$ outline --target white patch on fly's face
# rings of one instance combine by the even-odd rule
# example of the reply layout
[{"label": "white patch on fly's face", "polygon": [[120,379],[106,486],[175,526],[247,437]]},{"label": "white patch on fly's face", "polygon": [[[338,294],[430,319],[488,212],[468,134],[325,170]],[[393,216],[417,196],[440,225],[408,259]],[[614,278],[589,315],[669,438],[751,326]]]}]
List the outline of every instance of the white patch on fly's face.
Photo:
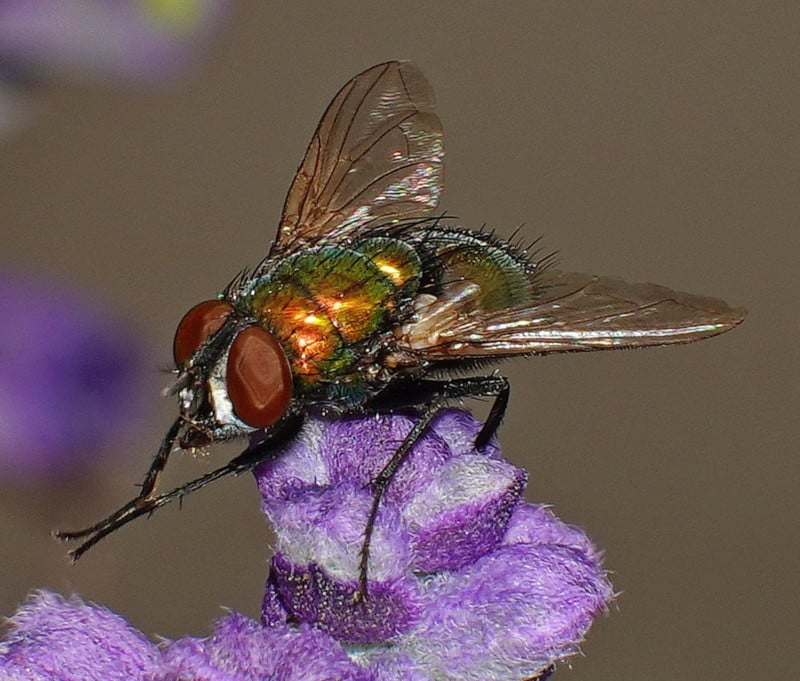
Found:
[{"label": "white patch on fly's face", "polygon": [[[208,399],[213,412],[213,419],[217,426],[233,426],[243,432],[248,433],[256,430],[239,419],[234,412],[234,408],[227,391],[226,373],[228,356],[230,348],[229,347],[214,365],[207,379],[206,386],[208,393]],[[180,395],[181,404],[184,412],[190,409],[193,402],[193,388],[189,387],[181,390]]]},{"label": "white patch on fly's face", "polygon": [[209,400],[211,404],[216,423],[221,426],[232,425],[248,432],[255,430],[240,420],[234,413],[234,408],[227,391],[227,362],[230,348],[227,349],[214,366],[208,378]]}]

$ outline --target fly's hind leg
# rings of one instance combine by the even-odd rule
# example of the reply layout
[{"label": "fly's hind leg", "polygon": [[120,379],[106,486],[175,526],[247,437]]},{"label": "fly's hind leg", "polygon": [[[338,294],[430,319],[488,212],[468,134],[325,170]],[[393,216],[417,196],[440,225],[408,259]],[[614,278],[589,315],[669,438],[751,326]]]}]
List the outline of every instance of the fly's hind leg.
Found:
[{"label": "fly's hind leg", "polygon": [[499,376],[485,377],[491,380],[484,386],[487,388],[498,388],[496,393],[490,392],[489,395],[494,394],[495,398],[493,402],[486,420],[475,441],[475,445],[478,450],[483,451],[491,438],[495,435],[505,415],[507,408],[510,395],[510,383],[505,377]]},{"label": "fly's hind leg", "polygon": [[370,403],[369,408],[374,411],[381,412],[417,405],[428,405],[437,401],[444,402],[452,399],[494,397],[487,419],[476,438],[475,445],[478,450],[483,450],[488,442],[498,429],[506,412],[510,394],[510,384],[507,378],[499,375],[489,375],[454,379],[439,381],[427,379],[407,379],[391,384]]}]

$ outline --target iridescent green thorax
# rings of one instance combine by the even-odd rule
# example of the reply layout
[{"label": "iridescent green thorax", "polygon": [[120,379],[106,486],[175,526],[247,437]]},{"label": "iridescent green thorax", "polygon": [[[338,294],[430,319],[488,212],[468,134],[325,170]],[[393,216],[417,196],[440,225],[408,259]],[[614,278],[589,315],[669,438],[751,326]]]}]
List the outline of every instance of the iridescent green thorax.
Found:
[{"label": "iridescent green thorax", "polygon": [[275,335],[286,351],[294,373],[302,383],[310,384],[346,373],[360,356],[359,344],[385,328],[401,297],[412,295],[419,281],[421,264],[414,250],[402,241],[386,238],[363,239],[349,247],[323,246],[296,253],[283,260],[270,272],[253,283],[245,298],[251,314],[260,319],[262,324]]},{"label": "iridescent green thorax", "polygon": [[[533,296],[530,264],[522,253],[489,235],[453,228],[432,227],[406,236],[400,229],[397,237],[368,237],[347,246],[320,246],[301,251],[280,260],[237,292],[238,303],[276,337],[288,356],[297,389],[302,390],[323,381],[343,389],[357,389],[365,375],[358,367],[379,368],[380,358],[369,349],[388,350],[391,356],[391,331],[401,324],[415,323],[426,332],[437,333],[438,316],[426,317],[424,310],[442,309],[412,303],[420,294],[428,306],[432,300],[445,305],[451,295],[463,295],[462,281],[473,286],[469,301],[459,301],[459,315],[483,314],[527,304]],[[380,345],[369,342],[378,335],[388,332]],[[441,318],[453,323],[452,312]]]}]

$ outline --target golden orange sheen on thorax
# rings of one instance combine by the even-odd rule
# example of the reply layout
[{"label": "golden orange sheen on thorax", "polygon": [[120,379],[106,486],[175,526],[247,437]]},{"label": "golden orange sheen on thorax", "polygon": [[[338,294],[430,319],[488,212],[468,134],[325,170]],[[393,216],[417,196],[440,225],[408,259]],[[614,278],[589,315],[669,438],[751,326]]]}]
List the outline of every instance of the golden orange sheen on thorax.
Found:
[{"label": "golden orange sheen on thorax", "polygon": [[285,258],[268,274],[256,281],[247,297],[251,313],[260,319],[262,325],[273,333],[286,351],[293,372],[300,381],[309,384],[346,373],[359,356],[356,346],[382,330],[387,323],[400,293],[405,293],[409,285],[416,286],[421,268],[415,252],[407,245],[388,238],[366,239],[347,248],[328,246],[313,248]]}]

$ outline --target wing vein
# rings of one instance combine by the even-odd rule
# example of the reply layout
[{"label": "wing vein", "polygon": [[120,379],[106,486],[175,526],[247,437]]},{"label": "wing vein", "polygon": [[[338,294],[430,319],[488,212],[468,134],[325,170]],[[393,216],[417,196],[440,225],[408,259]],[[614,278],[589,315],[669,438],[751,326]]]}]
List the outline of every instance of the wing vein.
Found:
[{"label": "wing vein", "polygon": [[[335,157],[337,160],[333,167],[338,166],[343,159],[342,155],[342,151],[345,147],[352,131],[355,120],[364,103],[388,70],[390,65],[386,64],[378,76],[372,82],[366,90],[357,105],[353,110],[353,114],[347,124]],[[334,125],[331,126],[331,130],[335,130],[340,115],[343,111],[356,84],[357,78],[352,80],[352,86],[345,97],[334,119]],[[323,196],[328,190],[330,182],[336,173],[334,169],[329,175],[318,193],[319,196]],[[347,173],[342,173],[338,180],[337,184],[332,191],[336,193]]]}]

